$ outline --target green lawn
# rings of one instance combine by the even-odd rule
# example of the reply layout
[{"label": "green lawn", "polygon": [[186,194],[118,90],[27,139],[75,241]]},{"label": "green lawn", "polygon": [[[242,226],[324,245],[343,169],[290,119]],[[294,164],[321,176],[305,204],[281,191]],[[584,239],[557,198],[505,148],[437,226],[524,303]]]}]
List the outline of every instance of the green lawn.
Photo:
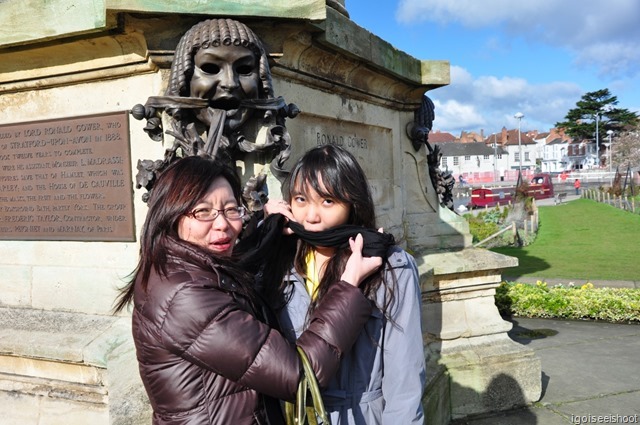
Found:
[{"label": "green lawn", "polygon": [[598,280],[640,280],[640,215],[631,213],[587,199],[579,199],[562,205],[539,207],[540,226],[536,239],[531,245],[520,248],[511,247],[491,248],[492,251],[519,258],[519,267],[504,270],[504,274],[514,278],[523,276],[527,277]]}]

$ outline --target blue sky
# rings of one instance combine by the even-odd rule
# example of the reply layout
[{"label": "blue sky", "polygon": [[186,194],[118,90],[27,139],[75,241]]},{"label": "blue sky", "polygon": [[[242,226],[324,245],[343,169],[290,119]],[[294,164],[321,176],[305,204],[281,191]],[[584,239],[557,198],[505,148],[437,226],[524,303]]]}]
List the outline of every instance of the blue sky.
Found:
[{"label": "blue sky", "polygon": [[516,112],[524,113],[521,125],[522,130],[548,131],[556,122],[564,120],[566,114],[585,93],[607,88],[619,99],[618,107],[640,113],[640,0],[443,0],[346,0],[345,5],[353,21],[403,51],[420,60],[449,60],[451,67],[451,85],[428,92],[436,107],[434,129],[459,135],[460,131],[484,131],[485,136],[500,131],[502,127],[517,128],[517,120],[513,117]]}]

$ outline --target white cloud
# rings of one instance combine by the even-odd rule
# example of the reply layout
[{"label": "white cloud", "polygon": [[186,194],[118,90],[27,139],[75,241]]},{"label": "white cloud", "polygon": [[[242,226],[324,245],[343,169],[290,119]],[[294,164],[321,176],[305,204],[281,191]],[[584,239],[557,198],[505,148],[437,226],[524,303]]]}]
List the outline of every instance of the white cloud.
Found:
[{"label": "white cloud", "polygon": [[474,131],[486,124],[481,113],[478,112],[475,107],[467,103],[462,103],[456,100],[452,100],[441,101],[436,99],[434,102],[436,117],[433,126],[433,130],[440,130],[450,132],[457,135],[461,130]]},{"label": "white cloud", "polygon": [[522,129],[536,129],[540,131],[548,131],[557,121],[562,121],[568,110],[573,108],[584,92],[579,86],[573,83],[555,82],[540,84],[533,84],[519,78],[487,76],[474,77],[466,69],[456,66],[451,66],[451,85],[437,89],[427,95],[434,101],[435,111],[434,130],[448,131],[456,135],[463,131],[478,131],[482,129],[486,135],[499,131],[505,126],[509,129],[517,127],[517,120],[513,117],[516,112],[524,113]]},{"label": "white cloud", "polygon": [[637,75],[640,71],[637,65],[640,55],[640,2],[636,0],[608,0],[606,3],[600,0],[521,0],[517,2],[509,0],[400,0],[396,18],[402,24],[417,24],[427,22],[443,24],[458,23],[469,28],[481,28],[488,27],[501,29],[507,37],[518,37],[537,42],[541,41],[550,46],[566,49],[574,54],[576,65],[594,66],[600,70],[601,75],[609,75],[613,77]]},{"label": "white cloud", "polygon": [[[640,75],[640,4],[639,0],[611,0],[605,3],[599,0],[484,0],[400,0],[395,19],[406,28],[421,28],[420,34],[429,34],[425,28],[448,25],[452,32],[470,33],[464,29],[478,30],[472,33],[484,38],[483,48],[464,58],[468,70],[451,62],[451,84],[428,93],[436,106],[434,128],[456,134],[462,131],[484,131],[486,136],[503,128],[517,128],[516,112],[523,112],[522,129],[548,131],[557,121],[563,121],[566,114],[586,92],[607,87],[620,96],[621,106],[636,112],[637,98],[634,94],[639,86]],[[482,72],[473,74],[471,60],[477,61]],[[568,59],[575,69],[568,72],[565,66]],[[500,69],[502,75],[495,74],[492,70]],[[529,52],[528,56],[519,53]]]},{"label": "white cloud", "polygon": [[575,61],[577,64],[586,66],[593,65],[598,67],[600,76],[633,76],[638,73],[637,65],[640,61],[640,44],[631,45],[617,42],[611,42],[607,43],[597,43],[591,46],[586,46],[577,56]]},{"label": "white cloud", "polygon": [[474,95],[478,98],[512,99],[516,98],[526,92],[527,88],[527,81],[521,78],[516,78],[508,77],[500,78],[493,76],[481,76],[473,82]]},{"label": "white cloud", "polygon": [[[490,25],[503,20],[513,13],[514,8],[511,0],[493,0],[489,1],[463,0],[452,1],[446,0],[400,0],[396,18],[401,22],[408,23],[426,21],[436,22],[444,24],[452,22],[459,22],[466,26],[473,27],[479,27],[485,25]],[[527,3],[526,2],[519,2],[521,8],[523,3]]]}]

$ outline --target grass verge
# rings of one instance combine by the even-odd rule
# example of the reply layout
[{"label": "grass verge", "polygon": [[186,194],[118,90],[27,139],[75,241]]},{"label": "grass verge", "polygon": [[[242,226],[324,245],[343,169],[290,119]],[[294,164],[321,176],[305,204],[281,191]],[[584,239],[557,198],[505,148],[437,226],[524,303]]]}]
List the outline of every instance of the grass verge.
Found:
[{"label": "grass verge", "polygon": [[608,205],[585,199],[579,199],[557,206],[539,207],[540,225],[537,236],[534,242],[522,248],[514,247],[491,248],[492,251],[518,258],[519,263],[517,267],[505,270],[505,274],[514,277],[560,278],[571,280],[623,280],[634,281],[639,279],[640,239],[640,215],[632,214]]}]

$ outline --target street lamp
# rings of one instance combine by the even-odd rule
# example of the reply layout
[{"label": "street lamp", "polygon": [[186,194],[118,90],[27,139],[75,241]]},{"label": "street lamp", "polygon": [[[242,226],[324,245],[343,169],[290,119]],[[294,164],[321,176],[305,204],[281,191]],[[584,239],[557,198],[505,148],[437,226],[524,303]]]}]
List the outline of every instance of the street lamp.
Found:
[{"label": "street lamp", "polygon": [[608,151],[609,149],[609,171],[611,174],[612,170],[612,137],[613,131],[611,130],[607,130],[607,133],[609,141]]},{"label": "street lamp", "polygon": [[612,107],[611,105],[604,105],[603,107],[599,109],[595,112],[596,132],[596,137],[595,135],[596,143],[596,158],[595,163],[598,168],[600,164],[599,151],[599,122],[600,116],[602,113],[606,113],[611,112],[613,108]]},{"label": "street lamp", "polygon": [[521,134],[521,120],[524,116],[524,114],[520,112],[517,112],[514,116],[514,118],[518,119],[518,134],[519,156],[519,172],[521,175],[522,169],[522,155]]},{"label": "street lamp", "polygon": [[498,181],[497,180],[497,150],[496,133],[493,134],[494,138],[493,146],[494,148],[494,182]]},{"label": "street lamp", "polygon": [[595,137],[596,141],[596,154],[595,163],[596,167],[599,167],[599,116],[601,112],[601,111],[597,110],[595,114],[596,129],[596,133]]}]

